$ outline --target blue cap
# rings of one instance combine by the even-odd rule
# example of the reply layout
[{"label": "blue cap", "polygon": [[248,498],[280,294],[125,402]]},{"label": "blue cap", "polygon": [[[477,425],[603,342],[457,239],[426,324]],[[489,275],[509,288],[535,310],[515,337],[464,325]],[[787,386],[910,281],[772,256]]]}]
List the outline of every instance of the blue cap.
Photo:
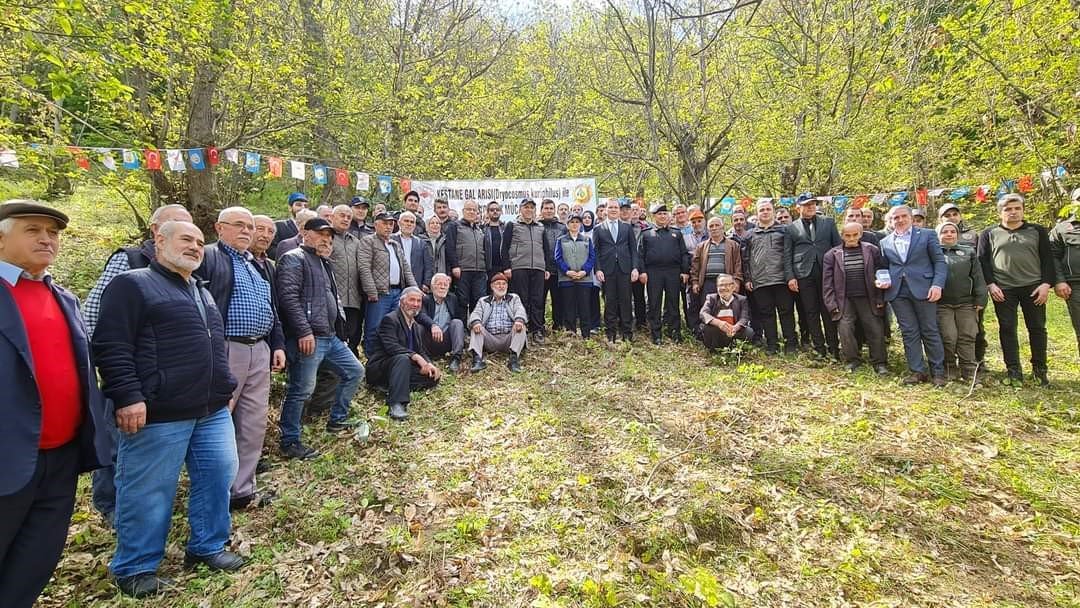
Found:
[{"label": "blue cap", "polygon": [[297,192],[293,192],[295,193],[290,194],[288,198],[288,203],[290,206],[297,201],[301,201],[308,202],[307,197],[303,193]]},{"label": "blue cap", "polygon": [[801,205],[805,203],[812,202],[818,203],[819,199],[810,193],[806,193],[799,195],[796,201],[796,205]]}]

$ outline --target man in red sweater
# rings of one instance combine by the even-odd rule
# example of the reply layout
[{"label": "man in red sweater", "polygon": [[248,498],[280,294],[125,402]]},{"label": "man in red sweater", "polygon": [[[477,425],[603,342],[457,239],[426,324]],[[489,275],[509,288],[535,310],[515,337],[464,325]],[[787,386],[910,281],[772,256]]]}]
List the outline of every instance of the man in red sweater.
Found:
[{"label": "man in red sweater", "polygon": [[30,608],[46,585],[62,553],[73,509],[78,474],[108,462],[109,442],[104,423],[104,409],[89,356],[88,342],[76,297],[52,283],[47,271],[59,251],[59,234],[69,222],[66,214],[32,201],[18,200],[0,204],[0,383],[6,393],[0,404],[0,463],[0,555],[0,602],[5,606]]}]

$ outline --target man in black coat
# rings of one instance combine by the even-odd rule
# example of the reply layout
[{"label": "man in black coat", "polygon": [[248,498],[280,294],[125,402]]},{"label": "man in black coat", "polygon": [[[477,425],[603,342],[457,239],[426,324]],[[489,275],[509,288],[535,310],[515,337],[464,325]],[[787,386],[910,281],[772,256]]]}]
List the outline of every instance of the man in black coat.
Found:
[{"label": "man in black coat", "polygon": [[450,291],[451,280],[447,274],[437,273],[431,279],[431,294],[424,295],[421,314],[418,319],[421,324],[430,327],[429,335],[425,337],[427,349],[432,358],[436,359],[448,353],[450,354],[449,372],[455,373],[459,370],[464,346],[466,310],[456,295]]},{"label": "man in black coat", "polygon": [[670,226],[671,217],[666,205],[660,205],[654,211],[655,227],[642,233],[639,254],[641,265],[640,278],[648,290],[648,313],[650,330],[653,343],[660,346],[662,333],[661,318],[661,303],[664,311],[663,324],[667,326],[671,339],[677,342],[681,341],[679,306],[680,294],[689,277],[690,256],[681,231]]},{"label": "man in black coat", "polygon": [[282,241],[296,237],[299,233],[299,225],[303,223],[298,220],[297,215],[300,211],[307,209],[308,204],[308,200],[304,194],[299,192],[293,192],[288,198],[289,217],[275,222],[275,234],[267,253],[270,258],[276,260],[278,256],[278,245]]},{"label": "man in black coat", "polygon": [[367,378],[370,385],[387,387],[388,416],[393,420],[400,421],[406,420],[411,390],[435,387],[441,376],[441,371],[432,363],[427,351],[422,327],[416,320],[422,309],[423,292],[417,287],[408,287],[402,292],[397,309],[384,317],[378,326],[378,335],[368,361]]},{"label": "man in black coat", "polygon": [[801,304],[801,314],[805,319],[814,349],[821,356],[831,355],[839,360],[840,354],[836,324],[825,310],[822,288],[823,260],[825,252],[842,244],[834,220],[817,214],[817,198],[804,194],[798,200],[800,216],[785,227],[784,250],[785,275],[789,276],[788,287]]},{"label": "man in black coat", "polygon": [[604,314],[608,343],[614,343],[618,331],[623,340],[631,341],[633,332],[633,319],[631,283],[638,281],[638,253],[636,240],[631,224],[619,221],[619,204],[615,199],[609,199],[606,205],[607,219],[594,229],[593,239],[596,251],[597,265],[596,275],[601,284],[605,302],[605,310]]}]

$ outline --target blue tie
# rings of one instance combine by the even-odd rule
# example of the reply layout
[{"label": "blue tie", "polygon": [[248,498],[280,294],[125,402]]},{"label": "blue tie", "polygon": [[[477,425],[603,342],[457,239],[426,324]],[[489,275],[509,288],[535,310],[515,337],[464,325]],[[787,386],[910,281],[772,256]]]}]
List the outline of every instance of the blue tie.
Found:
[{"label": "blue tie", "polygon": [[413,330],[407,327],[406,329],[407,333],[407,337],[408,345],[409,350],[415,352],[414,343],[414,339]]}]

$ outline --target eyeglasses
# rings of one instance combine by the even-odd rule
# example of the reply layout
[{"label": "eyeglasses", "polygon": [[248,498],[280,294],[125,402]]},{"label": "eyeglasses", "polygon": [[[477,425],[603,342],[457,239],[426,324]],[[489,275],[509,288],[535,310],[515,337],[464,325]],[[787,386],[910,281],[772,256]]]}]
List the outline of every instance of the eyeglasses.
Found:
[{"label": "eyeglasses", "polygon": [[246,230],[250,232],[255,230],[255,226],[254,224],[241,221],[236,221],[234,222],[220,222],[220,223],[234,228],[238,230]]}]

